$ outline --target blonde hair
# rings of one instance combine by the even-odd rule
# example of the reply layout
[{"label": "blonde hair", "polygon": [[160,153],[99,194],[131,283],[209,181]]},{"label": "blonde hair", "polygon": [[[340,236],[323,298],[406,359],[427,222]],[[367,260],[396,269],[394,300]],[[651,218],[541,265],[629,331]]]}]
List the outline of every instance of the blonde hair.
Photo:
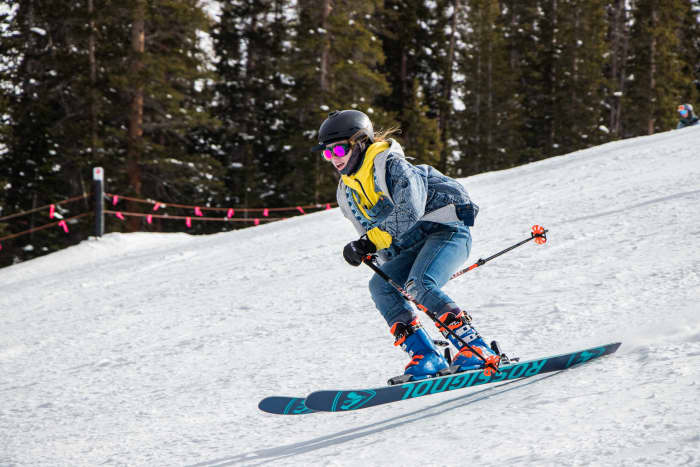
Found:
[{"label": "blonde hair", "polygon": [[385,130],[384,129],[380,130],[374,134],[374,142],[383,142],[387,141],[390,137],[401,133],[401,129],[397,126],[393,126]]}]

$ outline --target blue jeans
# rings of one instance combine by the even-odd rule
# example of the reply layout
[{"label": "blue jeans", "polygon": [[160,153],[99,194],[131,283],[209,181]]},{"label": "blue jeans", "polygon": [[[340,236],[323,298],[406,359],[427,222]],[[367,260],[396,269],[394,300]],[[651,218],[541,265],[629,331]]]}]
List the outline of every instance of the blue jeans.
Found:
[{"label": "blue jeans", "polygon": [[[459,307],[440,289],[468,258],[472,242],[469,227],[461,224],[455,226],[421,222],[417,226],[405,235],[399,243],[400,252],[397,256],[381,266],[382,270],[398,284],[403,284],[405,289],[421,304],[437,315]],[[370,293],[376,306],[390,327],[397,322],[410,323],[416,316],[413,307],[391,285],[375,274],[369,282]]]}]

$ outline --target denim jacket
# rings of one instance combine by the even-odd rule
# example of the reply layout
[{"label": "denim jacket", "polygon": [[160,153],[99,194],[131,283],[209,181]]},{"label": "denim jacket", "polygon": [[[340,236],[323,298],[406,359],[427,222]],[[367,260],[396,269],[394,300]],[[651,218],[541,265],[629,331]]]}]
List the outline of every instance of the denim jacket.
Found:
[{"label": "denim jacket", "polygon": [[389,260],[403,248],[407,248],[424,238],[430,231],[428,223],[434,223],[446,226],[463,224],[472,227],[479,208],[472,202],[465,188],[457,181],[444,175],[436,169],[427,165],[413,165],[407,161],[400,145],[394,140],[389,140],[390,146],[371,160],[362,163],[372,163],[375,189],[379,194],[377,203],[369,209],[365,209],[366,216],[361,213],[351,189],[341,179],[337,192],[337,200],[342,212],[353,224],[360,236],[377,227],[391,235],[393,240],[390,247],[379,251],[380,257],[385,260]]}]

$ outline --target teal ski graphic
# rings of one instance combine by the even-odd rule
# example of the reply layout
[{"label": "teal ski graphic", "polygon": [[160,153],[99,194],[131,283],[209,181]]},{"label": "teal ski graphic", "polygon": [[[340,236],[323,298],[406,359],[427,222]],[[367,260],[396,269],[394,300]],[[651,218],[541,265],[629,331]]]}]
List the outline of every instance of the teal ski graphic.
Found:
[{"label": "teal ski graphic", "polygon": [[259,403],[258,408],[263,411],[274,414],[287,415],[301,415],[315,412],[307,407],[306,407],[304,398],[300,398],[281,396],[273,396],[262,399]]},{"label": "teal ski graphic", "polygon": [[[333,411],[340,411],[355,410],[361,408],[375,396],[377,392],[370,390],[366,390],[364,391],[359,391],[346,393],[343,397],[341,407],[337,409],[338,398],[337,397],[333,404]],[[338,396],[342,395],[338,392]]]},{"label": "teal ski graphic", "polygon": [[463,372],[396,385],[369,389],[341,390],[329,390],[313,392],[305,399],[305,407],[314,411],[337,412],[349,411],[458,389],[491,383],[535,376],[541,374],[567,369],[615,352],[622,343],[613,343],[607,345],[559,355],[507,365],[500,368],[500,372],[487,376],[480,370]]}]

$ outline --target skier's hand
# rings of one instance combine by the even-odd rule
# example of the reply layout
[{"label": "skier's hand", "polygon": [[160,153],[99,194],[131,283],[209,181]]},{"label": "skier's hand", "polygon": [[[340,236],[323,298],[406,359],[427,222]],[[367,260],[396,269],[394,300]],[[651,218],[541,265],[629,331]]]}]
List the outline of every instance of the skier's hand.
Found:
[{"label": "skier's hand", "polygon": [[358,266],[363,263],[363,258],[367,255],[376,252],[376,247],[368,238],[363,237],[358,240],[350,242],[344,247],[343,254],[345,260],[352,266]]}]

